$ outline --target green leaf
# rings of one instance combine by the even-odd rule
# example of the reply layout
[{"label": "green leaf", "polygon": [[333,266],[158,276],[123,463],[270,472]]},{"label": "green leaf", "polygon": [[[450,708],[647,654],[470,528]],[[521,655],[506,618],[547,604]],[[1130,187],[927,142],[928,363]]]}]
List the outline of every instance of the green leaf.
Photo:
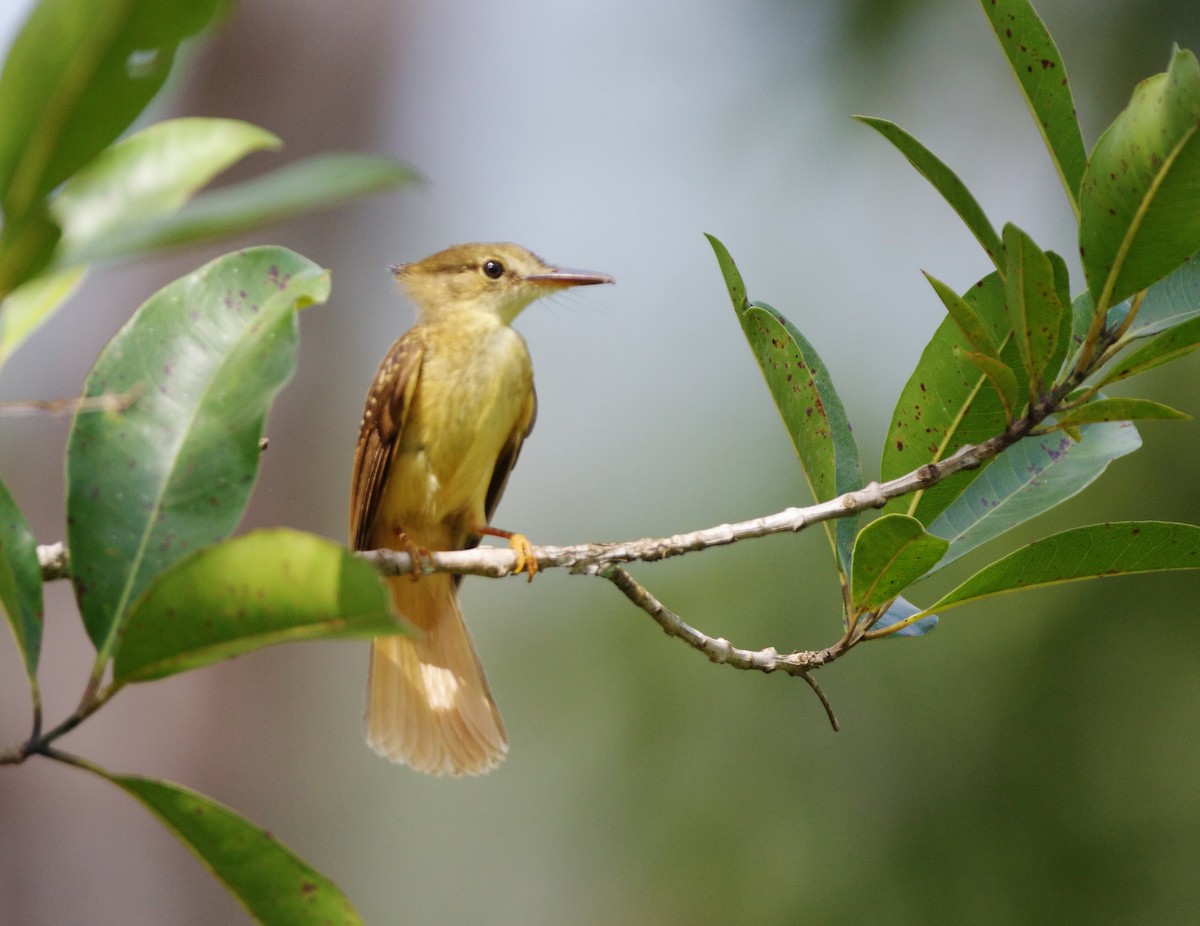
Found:
[{"label": "green leaf", "polygon": [[33,279],[49,265],[60,236],[60,230],[50,217],[44,205],[39,202],[22,213],[5,219],[4,225],[0,232],[0,300],[4,300],[23,284]]},{"label": "green leaf", "polygon": [[[810,343],[783,316],[764,303],[747,303],[745,286],[726,248],[710,234],[709,240],[717,256],[736,313],[795,448],[815,501],[822,502],[862,487],[860,458],[846,414],[826,367]],[[848,575],[857,519],[849,516],[824,523],[838,557],[840,572]]]},{"label": "green leaf", "polygon": [[105,149],[67,182],[52,202],[52,211],[63,230],[58,264],[68,266],[88,261],[89,248],[99,245],[102,252],[109,237],[177,212],[196,192],[221,172],[253,151],[280,147],[277,136],[251,124],[235,120],[204,118],[183,118],[157,123]]},{"label": "green leaf", "polygon": [[925,272],[926,277],[952,318],[958,326],[974,352],[985,355],[998,361],[1000,356],[999,349],[989,327],[975,311],[973,307],[947,285]]},{"label": "green leaf", "polygon": [[852,601],[856,614],[874,610],[889,602],[932,568],[949,548],[946,540],[926,533],[921,523],[914,518],[898,514],[887,514],[866,525],[858,534],[854,547],[852,574]]},{"label": "green leaf", "polygon": [[1074,348],[1071,338],[1073,327],[1073,305],[1070,294],[1070,285],[1069,272],[1065,262],[1060,255],[1051,250],[1044,253],[1051,264],[1055,290],[1060,308],[1059,317],[1059,325],[1055,341],[1055,346],[1048,362],[1047,371],[1047,380],[1052,383],[1056,382],[1063,369],[1065,361]]},{"label": "green leaf", "polygon": [[52,314],[78,290],[85,273],[85,267],[76,267],[53,274],[33,278],[17,289],[0,305],[0,366],[4,363]]},{"label": "green leaf", "polygon": [[1059,433],[1026,438],[1003,451],[971,485],[943,511],[929,527],[929,532],[949,540],[950,548],[936,568],[941,569],[961,556],[1012,528],[1040,515],[1082,491],[1104,472],[1109,463],[1140,448],[1141,441],[1136,428],[1128,424],[1103,423],[1083,426],[1078,443]]},{"label": "green leaf", "polygon": [[982,0],[981,5],[1007,58],[1058,172],[1074,212],[1079,215],[1078,196],[1087,163],[1087,158],[1064,65],[1060,53],[1048,31],[1028,0]]},{"label": "green leaf", "polygon": [[1200,347],[1200,317],[1194,317],[1189,320],[1164,332],[1142,347],[1124,357],[1104,378],[1100,385],[1106,385],[1144,372],[1184,356]]},{"label": "green leaf", "polygon": [[4,484],[0,481],[0,604],[6,615],[36,699],[37,695],[36,671],[39,659],[44,613],[41,574],[36,541],[23,515]]},{"label": "green leaf", "polygon": [[[895,407],[883,452],[880,477],[885,481],[903,476],[927,463],[943,459],[964,444],[976,444],[1003,430],[1007,420],[1002,402],[985,377],[968,356],[971,347],[954,321],[947,317],[937,329],[906,384]],[[989,328],[1005,365],[1015,372],[1019,394],[1027,388],[1023,368],[1012,340],[1001,276],[994,272],[964,293],[964,299]],[[928,525],[982,472],[984,468],[957,473],[929,489],[901,498],[892,499],[884,508],[885,512],[910,514]]]},{"label": "green leaf", "polygon": [[1103,134],[1094,149],[1081,189],[1080,247],[1089,290],[1095,305],[1106,309],[1176,269],[1181,263],[1200,248],[1200,65],[1193,53],[1176,49],[1167,72],[1147,79],[1138,86],[1129,105]]},{"label": "green leaf", "polygon": [[942,610],[968,602],[1008,592],[1086,579],[1155,571],[1200,568],[1200,528],[1188,524],[1148,521],[1098,524],[1070,529],[1035,542],[984,568],[941,599],[928,610]]},{"label": "green leaf", "polygon": [[203,28],[223,4],[220,0],[66,0],[40,0],[11,47],[0,76],[0,198],[7,221],[23,215],[50,192],[116,139],[132,122],[167,79],[179,42]]},{"label": "green leaf", "polygon": [[319,638],[345,638],[397,633],[401,630],[391,613],[387,593],[374,566],[339,545],[322,538],[293,530],[261,530],[200,550],[157,575],[130,609],[113,662],[114,685],[158,679],[277,644]]},{"label": "green leaf", "polygon": [[1093,422],[1117,422],[1150,419],[1187,419],[1191,416],[1162,404],[1149,400],[1132,398],[1106,398],[1093,401],[1059,415],[1054,422],[1056,428],[1065,428]]},{"label": "green leaf", "polygon": [[854,116],[859,121],[875,129],[896,147],[906,158],[935,188],[962,219],[1001,273],[1005,270],[1003,244],[981,207],[957,175],[914,137],[890,121],[874,117]]},{"label": "green leaf", "polygon": [[1006,282],[1006,295],[1015,342],[1029,380],[1031,397],[1037,399],[1051,384],[1053,373],[1049,368],[1057,346],[1064,309],[1057,292],[1054,267],[1049,259],[1025,233],[1009,223],[1003,233],[1008,262]]},{"label": "green leaf", "polygon": [[157,221],[141,224],[91,244],[87,256],[90,260],[116,259],[155,250],[187,246],[240,233],[333,206],[354,198],[411,185],[421,178],[410,168],[388,157],[347,153],[323,155],[301,160],[256,178],[199,195],[180,211]]},{"label": "green leaf", "polygon": [[1000,360],[992,356],[974,352],[963,352],[963,356],[970,360],[988,380],[1001,402],[1007,420],[1014,420],[1020,405],[1020,392],[1016,373]]},{"label": "green leaf", "polygon": [[109,773],[94,769],[141,803],[224,885],[258,923],[268,926],[361,926],[361,918],[338,887],[265,831],[214,800],[189,789],[160,780]]},{"label": "green leaf", "polygon": [[195,549],[225,539],[239,519],[257,471],[263,422],[271,401],[293,372],[297,341],[296,309],[328,297],[328,274],[300,256],[281,248],[263,247],[226,255],[160,290],[142,305],[105,349],[84,386],[87,397],[141,390],[138,400],[127,411],[76,414],[67,450],[68,536],[76,595],[88,633],[102,655],[111,652],[112,638],[128,608],[154,576]]}]

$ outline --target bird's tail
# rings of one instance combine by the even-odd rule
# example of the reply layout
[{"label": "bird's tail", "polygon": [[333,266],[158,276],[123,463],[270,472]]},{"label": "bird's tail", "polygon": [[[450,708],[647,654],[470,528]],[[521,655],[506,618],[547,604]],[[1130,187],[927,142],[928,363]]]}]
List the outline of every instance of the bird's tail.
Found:
[{"label": "bird's tail", "polygon": [[458,605],[456,585],[450,575],[436,574],[414,580],[407,576],[389,579],[394,608],[418,630],[417,635],[377,637],[373,640],[365,719],[366,741],[375,752],[394,762],[407,764],[418,771],[436,775],[482,774],[496,767],[507,753],[507,735]]}]

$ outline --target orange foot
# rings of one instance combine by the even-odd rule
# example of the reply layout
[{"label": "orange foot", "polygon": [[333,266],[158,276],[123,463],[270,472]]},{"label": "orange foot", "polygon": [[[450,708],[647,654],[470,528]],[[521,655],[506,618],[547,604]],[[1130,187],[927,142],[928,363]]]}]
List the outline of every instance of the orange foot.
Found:
[{"label": "orange foot", "polygon": [[534,576],[538,570],[538,565],[532,544],[526,536],[520,533],[510,532],[488,526],[480,529],[478,533],[507,539],[510,547],[517,554],[517,561],[514,570],[514,574],[519,574],[524,571],[528,573],[528,581],[532,582]]},{"label": "orange foot", "polygon": [[414,581],[419,580],[424,573],[424,563],[432,564],[432,555],[428,549],[413,542],[404,531],[394,527],[393,532],[398,543],[399,547],[411,557],[413,570],[411,577]]}]

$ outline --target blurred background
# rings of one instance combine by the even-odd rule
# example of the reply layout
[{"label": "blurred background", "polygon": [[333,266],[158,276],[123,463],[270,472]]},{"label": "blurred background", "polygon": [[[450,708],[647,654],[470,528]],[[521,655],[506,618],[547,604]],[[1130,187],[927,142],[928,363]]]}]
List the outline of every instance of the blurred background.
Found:
[{"label": "blurred background", "polygon": [[[102,345],[151,292],[215,255],[250,240],[286,244],[333,270],[331,302],[303,313],[300,369],[268,419],[269,449],[244,528],[286,524],[344,540],[350,467],[364,390],[388,343],[412,322],[385,268],[464,240],[516,240],[556,263],[613,273],[619,284],[537,304],[517,322],[533,354],[542,406],[496,520],[545,544],[658,536],[752,517],[808,501],[801,472],[732,313],[703,231],[724,239],[757,297],[786,312],[823,354],[847,406],[871,478],[895,397],[943,313],[919,269],[964,289],[990,268],[961,223],[896,152],[851,113],[895,119],[959,171],[997,226],[1013,219],[1045,246],[1074,255],[1072,215],[1016,86],[977,4],[955,0],[747,0],[737,3],[427,0],[243,0],[216,34],[193,46],[181,77],[151,113],[244,117],[284,137],[283,155],[255,155],[234,177],[295,157],[339,148],[387,152],[416,166],[427,184],[216,248],[103,271],[5,367],[0,399],[75,396]],[[553,571],[532,583],[467,580],[463,604],[512,737],[509,761],[483,780],[431,780],[380,761],[361,742],[366,643],[291,645],[124,692],[62,744],[110,768],[170,778],[213,796],[264,826],[338,883],[370,923],[1185,923],[1200,909],[1200,627],[1195,573],[1121,579],[1008,597],[951,613],[932,636],[865,646],[819,675],[844,728],[836,735],[801,681],[717,668],[661,632],[609,585]],[[142,808],[100,780],[44,760],[0,773],[0,923],[242,923],[239,907]],[[839,634],[836,585],[824,536],[811,531],[636,568],[634,573],[694,625],[746,647],[822,648]],[[1066,58],[1088,146],[1125,103],[1136,80],[1165,69],[1172,42],[1200,48],[1200,7],[1185,0],[1042,0],[1037,5]],[[1144,447],[1071,503],[953,570],[955,580],[1013,545],[1073,524],[1129,517],[1200,521],[1200,426],[1148,422]],[[44,543],[62,538],[64,419],[0,419],[0,471]],[[65,582],[50,587],[42,680],[50,723],[74,708],[92,659]],[[0,637],[0,743],[25,736],[29,716],[23,674],[12,645]],[[1200,415],[1196,357],[1135,381],[1137,392]],[[5,47],[29,2],[8,0],[0,22]]]}]

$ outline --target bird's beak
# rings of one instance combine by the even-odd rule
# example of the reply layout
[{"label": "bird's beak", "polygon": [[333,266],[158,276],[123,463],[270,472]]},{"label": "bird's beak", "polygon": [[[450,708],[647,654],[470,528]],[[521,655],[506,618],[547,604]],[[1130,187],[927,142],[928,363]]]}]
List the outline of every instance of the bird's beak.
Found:
[{"label": "bird's beak", "polygon": [[616,281],[609,275],[595,272],[565,269],[553,268],[544,272],[529,275],[524,277],[524,281],[554,287],[568,287],[584,285],[610,284]]}]

